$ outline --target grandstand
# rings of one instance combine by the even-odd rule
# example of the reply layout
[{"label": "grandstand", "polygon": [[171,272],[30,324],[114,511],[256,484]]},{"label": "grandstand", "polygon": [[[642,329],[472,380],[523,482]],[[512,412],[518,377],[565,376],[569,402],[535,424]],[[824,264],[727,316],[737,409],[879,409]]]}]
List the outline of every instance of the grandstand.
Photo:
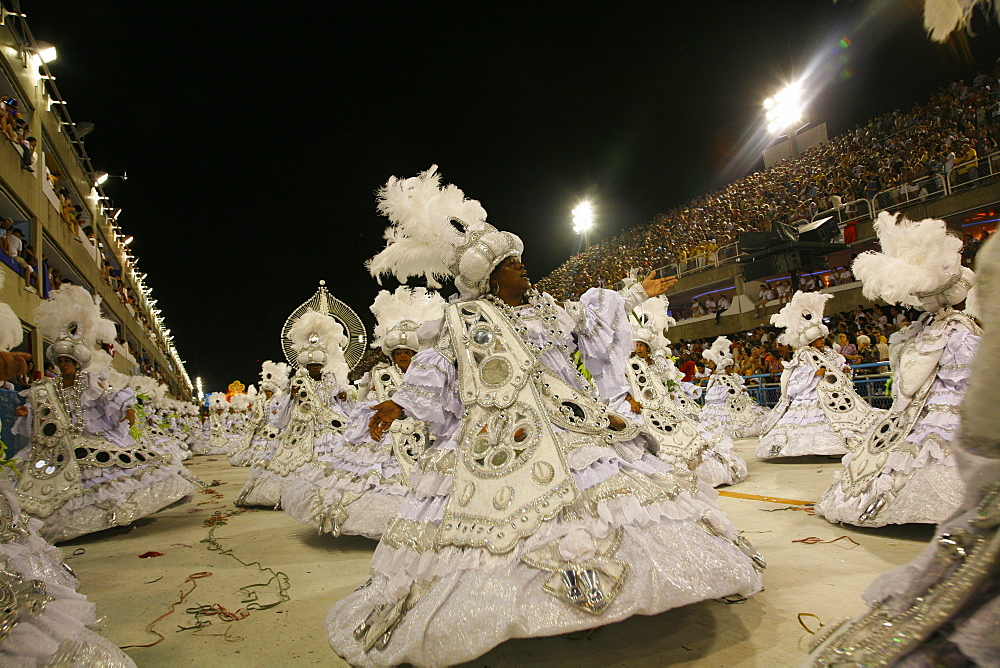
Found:
[{"label": "grandstand", "polygon": [[[718,191],[711,192],[573,256],[537,284],[560,299],[576,298],[590,286],[616,284],[635,266],[681,277],[669,296],[677,326],[671,330],[671,339],[693,340],[746,331],[763,324],[780,306],[778,298],[767,302],[759,316],[754,306],[762,297],[763,282],[787,282],[790,274],[782,272],[745,281],[738,235],[745,232],[767,232],[783,224],[796,225],[832,216],[848,249],[830,254],[826,270],[810,272],[819,289],[836,294],[827,307],[831,314],[871,304],[861,296],[860,283],[840,280],[841,268],[849,265],[854,255],[875,246],[872,220],[882,210],[899,211],[914,219],[929,217],[944,219],[952,229],[978,239],[995,231],[1000,203],[1000,65],[967,82],[953,82],[907,112],[895,110],[765,170],[748,175]],[[701,314],[696,302],[717,301],[725,295],[726,310]]]},{"label": "grandstand", "polygon": [[[54,46],[35,40],[22,14],[6,12],[0,24],[0,127],[6,147],[0,147],[0,267],[5,279],[0,296],[23,322],[24,342],[16,350],[31,353],[36,367],[28,377],[15,380],[17,389],[42,373],[44,352],[50,342],[42,339],[34,325],[34,312],[41,300],[63,283],[73,283],[100,297],[103,315],[115,323],[119,335],[110,350],[116,370],[129,375],[148,375],[166,384],[174,396],[191,399],[193,387],[148,283],[129,247],[132,239],[117,222],[120,212],[105,189],[126,177],[100,171],[87,153],[84,141],[91,124],[75,123],[46,63],[56,55]],[[8,390],[0,398],[0,410],[5,426],[13,423],[11,408],[22,400]],[[19,235],[21,243],[7,244],[8,235]]]}]

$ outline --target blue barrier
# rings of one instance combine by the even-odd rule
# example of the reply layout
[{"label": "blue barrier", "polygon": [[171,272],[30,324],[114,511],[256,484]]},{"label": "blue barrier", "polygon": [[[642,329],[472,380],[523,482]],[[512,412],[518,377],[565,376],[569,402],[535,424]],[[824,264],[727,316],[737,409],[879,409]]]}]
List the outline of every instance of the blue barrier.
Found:
[{"label": "blue barrier", "polygon": [[2,421],[2,428],[0,428],[0,437],[5,447],[4,457],[8,459],[28,444],[28,439],[23,436],[11,434],[11,428],[17,418],[15,409],[25,403],[24,399],[14,390],[0,389],[0,421]]},{"label": "blue barrier", "polygon": [[[889,361],[874,362],[850,366],[856,377],[852,380],[857,393],[874,407],[888,409],[892,403],[892,397],[887,393],[886,382],[890,375],[886,372],[878,372],[871,374],[857,374],[858,370],[873,370],[879,367],[885,367],[888,372]],[[771,374],[754,374],[756,375],[743,376],[748,393],[759,405],[770,408],[774,406],[780,399],[780,383],[766,382],[771,378]]]}]

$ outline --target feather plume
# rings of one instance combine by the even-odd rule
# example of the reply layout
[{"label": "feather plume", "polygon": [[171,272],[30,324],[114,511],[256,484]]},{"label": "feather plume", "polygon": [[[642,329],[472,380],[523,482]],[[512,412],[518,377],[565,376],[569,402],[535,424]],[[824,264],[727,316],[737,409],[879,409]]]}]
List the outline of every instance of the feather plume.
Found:
[{"label": "feather plume", "polygon": [[399,285],[393,293],[383,290],[378,293],[370,308],[377,322],[373,332],[372,348],[380,347],[386,335],[394,326],[403,321],[413,322],[418,327],[425,322],[436,320],[442,318],[446,304],[443,298],[437,293],[421,287],[413,288]]},{"label": "feather plume", "polygon": [[365,263],[369,271],[379,282],[382,276],[391,274],[404,284],[409,277],[425,277],[428,285],[433,288],[442,287],[438,279],[446,279],[452,276],[451,264],[454,260],[455,248],[463,243],[465,235],[452,221],[460,221],[466,230],[483,229],[487,213],[478,201],[465,198],[463,191],[453,185],[441,186],[437,166],[433,165],[415,177],[403,179],[393,177],[377,192],[378,211],[389,219],[390,225],[385,229],[386,248]]},{"label": "feather plume", "polygon": [[310,310],[302,315],[288,331],[288,337],[296,348],[302,348],[310,343],[309,338],[315,335],[319,338],[318,342],[326,351],[328,355],[332,355],[335,351],[340,350],[348,344],[348,340],[340,323],[333,317]]},{"label": "feather plume", "polygon": [[789,302],[777,313],[771,316],[770,321],[773,326],[785,328],[785,332],[778,336],[777,341],[797,349],[827,335],[829,331],[826,325],[822,323],[826,300],[834,298],[832,294],[796,291]]},{"label": "feather plume", "polygon": [[0,302],[0,351],[8,351],[21,344],[23,337],[23,330],[21,322],[10,306],[5,303]]},{"label": "feather plume", "polygon": [[915,294],[933,292],[943,287],[961,270],[961,239],[947,231],[944,221],[932,219],[913,221],[882,211],[874,224],[882,248],[881,252],[869,251],[858,256],[853,263],[854,275],[863,282],[863,295],[870,300],[882,299],[886,302],[921,307],[921,301]]},{"label": "feather plume", "polygon": [[54,341],[67,332],[92,349],[100,342],[113,343],[118,334],[114,323],[102,317],[100,310],[100,298],[92,295],[85,289],[76,285],[64,285],[58,289],[51,292],[49,298],[41,302],[36,310],[35,317],[36,325],[43,337]]},{"label": "feather plume", "polygon": [[716,365],[717,371],[721,371],[726,367],[734,363],[731,354],[731,341],[724,336],[720,336],[712,343],[711,347],[702,353],[703,358],[712,362]]},{"label": "feather plume", "polygon": [[255,398],[255,397],[245,393],[241,393],[231,397],[230,402],[231,407],[235,410],[247,410],[252,404]]},{"label": "feather plume", "polygon": [[225,409],[229,407],[229,402],[224,392],[212,392],[207,398],[209,406],[212,410],[221,409]]},{"label": "feather plume", "polygon": [[268,383],[272,383],[276,389],[284,386],[288,379],[291,369],[288,364],[282,362],[276,363],[270,360],[262,363],[261,373],[262,387]]},{"label": "feather plume", "polygon": [[[310,310],[301,316],[289,330],[288,335],[297,351],[312,345],[319,345],[326,353],[326,361],[324,365],[324,372],[334,374],[340,384],[345,387],[348,383],[349,369],[344,358],[343,350],[348,345],[348,340],[340,323],[336,321],[333,317]],[[315,344],[309,340],[315,335],[319,339]]]}]

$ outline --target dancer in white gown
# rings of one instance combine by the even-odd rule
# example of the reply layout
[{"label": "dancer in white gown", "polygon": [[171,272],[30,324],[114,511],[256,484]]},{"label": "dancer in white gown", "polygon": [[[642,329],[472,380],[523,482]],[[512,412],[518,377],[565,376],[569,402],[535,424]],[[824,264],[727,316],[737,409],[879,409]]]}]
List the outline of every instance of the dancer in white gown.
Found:
[{"label": "dancer in white gown", "polygon": [[855,392],[846,359],[827,345],[828,328],[822,322],[825,302],[834,295],[797,291],[787,305],[770,317],[773,325],[786,328],[777,340],[797,349],[791,362],[783,362],[784,369],[781,375],[781,398],[765,419],[755,455],[762,459],[809,455],[842,455],[848,451],[847,438],[861,439],[878,418],[878,412]]},{"label": "dancer in white gown", "polygon": [[[710,431],[698,420],[689,416],[671,400],[664,377],[656,361],[666,359],[661,355],[652,355],[651,351],[660,352],[664,346],[662,333],[667,315],[667,302],[661,297],[654,297],[632,311],[637,321],[632,324],[632,338],[635,348],[626,365],[627,388],[624,397],[608,396],[610,406],[627,417],[636,416],[637,422],[656,442],[656,455],[672,464],[695,471],[698,478],[712,487],[734,484],[743,480],[747,474],[746,462],[735,452],[732,439],[724,433]],[[614,391],[612,387],[600,387],[603,396]]]},{"label": "dancer in white gown", "polygon": [[214,392],[208,395],[207,400],[209,410],[208,419],[208,439],[202,438],[192,448],[192,453],[200,455],[219,455],[226,454],[228,445],[229,415],[229,404],[225,394],[221,392]]},{"label": "dancer in white gown", "polygon": [[[94,630],[99,625],[95,605],[76,591],[80,583],[64,561],[62,553],[38,535],[43,523],[21,512],[12,482],[5,476],[0,476],[0,601],[0,666],[105,666],[109,668],[127,668],[135,665],[121,650]],[[25,358],[6,352],[21,343],[23,332],[21,322],[8,305],[0,302],[0,381],[28,373]],[[0,288],[4,278],[0,274]]]},{"label": "dancer in white gown", "polygon": [[362,380],[357,404],[343,438],[333,444],[331,450],[320,458],[324,462],[327,474],[319,479],[298,478],[288,486],[282,496],[282,506],[289,515],[326,533],[365,536],[378,540],[395,515],[408,489],[407,479],[414,463],[427,446],[430,438],[426,424],[412,417],[398,418],[378,442],[372,440],[368,423],[374,406],[392,397],[400,385],[413,357],[422,347],[417,336],[417,329],[424,321],[441,321],[446,303],[438,294],[402,286],[392,293],[381,291],[370,308],[377,319],[372,345],[380,349],[392,362],[376,364]]},{"label": "dancer in white gown", "polygon": [[252,408],[247,429],[245,430],[243,439],[229,456],[230,463],[236,466],[250,466],[269,458],[277,445],[277,441],[289,418],[290,401],[287,390],[290,367],[284,363],[277,363],[269,360],[262,363],[260,392]]},{"label": "dancer in white gown", "polygon": [[[377,441],[402,413],[427,421],[439,441],[419,458],[410,477],[412,488],[372,557],[372,579],[332,608],[326,621],[332,648],[353,665],[448,665],[471,660],[508,638],[551,635],[609,624],[635,614],[649,614],[729,594],[753,595],[762,586],[748,546],[715,503],[713,490],[698,486],[644,449],[638,428],[605,407],[570,359],[576,336],[588,370],[624,381],[623,369],[631,348],[624,308],[662,291],[670,282],[651,278],[625,297],[609,290],[590,289],[580,301],[559,306],[549,295],[533,291],[520,260],[521,240],[487,225],[482,207],[453,186],[440,190],[434,168],[414,179],[391,180],[381,192],[380,208],[392,221],[387,249],[371,261],[371,272],[454,277],[462,297],[450,306],[431,346],[416,356],[394,398],[377,406],[369,425]],[[464,221],[465,235],[456,230],[451,220]]]},{"label": "dancer in white gown", "polygon": [[104,377],[87,372],[99,341],[113,341],[116,333],[113,323],[101,318],[99,305],[84,288],[66,284],[39,305],[35,319],[41,334],[53,341],[45,355],[60,369],[60,379],[42,378],[25,391],[29,403],[19,409],[14,431],[30,438],[30,444],[18,455],[20,462],[17,489],[21,510],[42,520],[41,535],[54,543],[119,525],[126,525],[194,493],[195,489],[180,461],[166,453],[159,453],[134,440],[130,428],[135,421],[134,394],[130,388],[116,389],[106,386]]},{"label": "dancer in white gown", "polygon": [[874,224],[883,251],[861,254],[854,262],[854,273],[863,283],[865,297],[915,307],[926,314],[890,339],[890,360],[894,373],[892,407],[844,459],[843,466],[815,509],[830,521],[869,526],[910,523],[939,523],[953,514],[965,494],[952,444],[960,425],[958,407],[966,391],[973,359],[983,331],[970,316],[954,308],[964,302],[974,280],[974,273],[961,265],[961,239],[947,231],[944,221],[929,219],[915,222],[883,212]]},{"label": "dancer in white gown", "polygon": [[751,398],[747,392],[742,377],[726,370],[735,364],[731,352],[731,342],[725,337],[718,337],[710,348],[702,353],[703,357],[714,365],[713,373],[709,378],[704,394],[705,402],[701,413],[702,421],[713,426],[734,438],[746,438],[760,435],[768,411]]},{"label": "dancer in white gown", "polygon": [[[996,386],[1000,368],[1000,338],[986,335],[971,363],[966,393],[959,410],[960,428],[951,446],[966,493],[953,515],[938,525],[934,539],[915,560],[878,578],[862,596],[870,608],[851,621],[831,624],[817,634],[816,645],[806,665],[1000,666],[1000,531],[1000,432],[997,428]],[[1000,301],[994,297],[1000,292],[1000,242],[993,238],[979,251],[976,268],[976,291],[983,296],[979,309],[986,332],[1000,332]]]},{"label": "dancer in white gown", "polygon": [[288,422],[271,457],[251,467],[250,476],[236,499],[236,505],[280,508],[281,496],[287,485],[297,478],[315,479],[326,474],[326,464],[319,458],[328,454],[340,439],[347,426],[351,405],[347,398],[348,368],[343,355],[347,340],[341,325],[331,316],[308,310],[298,319],[288,333],[297,351],[299,368],[290,382],[290,404]]}]

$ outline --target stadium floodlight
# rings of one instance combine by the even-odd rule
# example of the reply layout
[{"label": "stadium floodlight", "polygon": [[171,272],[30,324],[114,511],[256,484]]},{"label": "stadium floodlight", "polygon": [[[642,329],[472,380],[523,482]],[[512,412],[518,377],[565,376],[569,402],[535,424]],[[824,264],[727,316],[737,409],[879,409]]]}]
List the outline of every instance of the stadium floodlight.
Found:
[{"label": "stadium floodlight", "polygon": [[769,132],[778,133],[792,127],[803,119],[802,89],[800,84],[796,82],[789,85],[771,97],[766,99],[763,104]]},{"label": "stadium floodlight", "polygon": [[34,51],[40,61],[47,64],[57,59],[57,51],[55,46],[47,42],[41,41],[36,41]]},{"label": "stadium floodlight", "polygon": [[589,233],[593,226],[593,208],[590,202],[584,201],[578,205],[572,210],[573,220],[573,231],[579,234],[585,234]]}]

